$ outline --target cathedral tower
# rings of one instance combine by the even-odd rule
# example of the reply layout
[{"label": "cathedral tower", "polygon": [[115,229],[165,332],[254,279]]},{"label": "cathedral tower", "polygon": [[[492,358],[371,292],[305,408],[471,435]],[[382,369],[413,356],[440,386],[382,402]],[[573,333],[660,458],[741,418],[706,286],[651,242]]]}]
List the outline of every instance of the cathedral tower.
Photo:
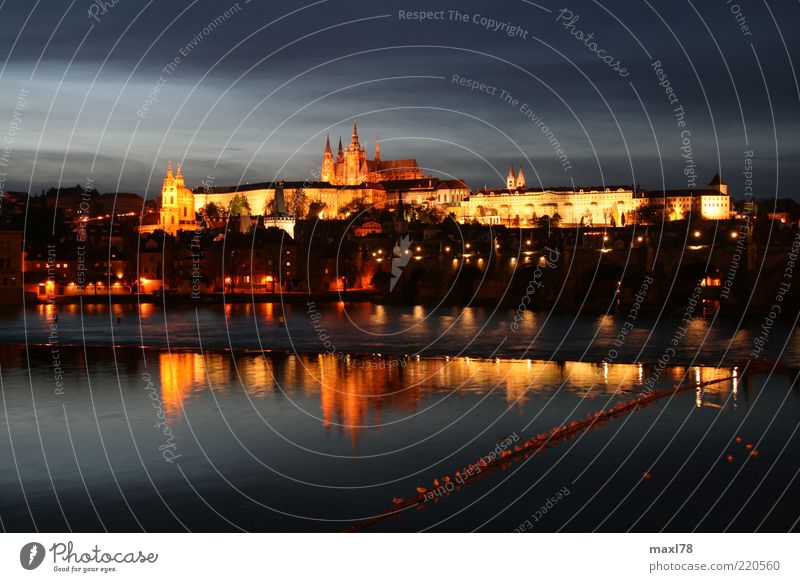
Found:
[{"label": "cathedral tower", "polygon": [[324,182],[335,183],[335,167],[330,145],[329,136],[326,138],[326,142],[321,169],[320,180]]},{"label": "cathedral tower", "polygon": [[356,122],[354,118],[351,136],[351,142],[344,153],[345,163],[344,174],[345,184],[359,184],[362,180],[362,168],[366,159],[366,153],[364,147],[360,144]]},{"label": "cathedral tower", "polygon": [[367,159],[366,146],[360,142],[355,118],[353,122],[350,142],[345,149],[340,136],[337,154],[334,159],[330,150],[329,140],[327,139],[320,172],[320,181],[327,182],[336,186],[356,186],[369,182],[384,182],[400,180],[419,180],[424,178],[424,173],[417,163],[416,158],[384,160],[381,157],[381,147],[380,140],[376,139],[374,159]]}]

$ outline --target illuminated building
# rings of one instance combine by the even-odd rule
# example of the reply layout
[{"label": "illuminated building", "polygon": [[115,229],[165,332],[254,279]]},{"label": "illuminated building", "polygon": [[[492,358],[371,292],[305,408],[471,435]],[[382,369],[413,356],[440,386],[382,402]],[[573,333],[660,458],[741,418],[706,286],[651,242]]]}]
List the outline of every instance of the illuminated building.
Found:
[{"label": "illuminated building", "polygon": [[665,212],[668,220],[679,220],[687,218],[691,214],[709,220],[724,220],[730,218],[730,199],[726,185],[717,174],[706,189],[671,190],[660,192],[647,192],[628,186],[583,187],[569,188],[526,188],[523,170],[515,173],[512,165],[506,179],[506,187],[501,189],[484,189],[471,194],[468,200],[450,208],[462,222],[475,222],[486,224],[530,225],[543,218],[555,219],[561,226],[621,226],[637,221],[637,210],[644,207],[652,207]]},{"label": "illuminated building", "polygon": [[727,184],[721,179],[718,173],[714,177],[705,189],[689,189],[642,192],[646,205],[658,208],[664,211],[668,220],[681,220],[690,216],[699,217],[708,220],[728,220],[731,216],[731,207]]},{"label": "illuminated building", "polygon": [[357,126],[354,119],[350,143],[345,150],[340,137],[336,160],[334,160],[330,146],[329,138],[327,139],[321,168],[320,180],[336,186],[353,186],[368,182],[384,182],[394,180],[411,180],[420,179],[424,176],[415,159],[381,160],[380,142],[376,140],[374,160],[366,159],[366,147],[359,142]]},{"label": "illuminated building", "polygon": [[141,232],[153,232],[158,229],[170,234],[175,234],[181,230],[194,230],[197,226],[195,211],[195,203],[194,194],[185,184],[180,162],[177,167],[177,173],[173,175],[171,162],[169,162],[167,172],[162,185],[161,204],[158,224],[143,224],[139,227]]}]

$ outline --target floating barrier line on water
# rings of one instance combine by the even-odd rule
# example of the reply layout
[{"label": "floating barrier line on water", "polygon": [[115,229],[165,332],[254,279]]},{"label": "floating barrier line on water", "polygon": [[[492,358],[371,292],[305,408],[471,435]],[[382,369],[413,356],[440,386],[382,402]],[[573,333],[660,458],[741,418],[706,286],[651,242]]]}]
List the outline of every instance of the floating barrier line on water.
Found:
[{"label": "floating barrier line on water", "polygon": [[[463,486],[484,477],[489,471],[506,466],[513,460],[534,455],[565,440],[575,437],[580,433],[593,429],[617,417],[629,414],[661,398],[732,380],[736,376],[730,376],[682,386],[680,384],[670,389],[649,392],[606,409],[591,413],[581,420],[572,422],[553,428],[546,433],[541,433],[507,450],[501,452],[488,461],[483,458],[450,476],[434,480],[436,489],[432,490],[422,487],[417,487],[417,495],[408,499],[394,498],[394,508],[348,528],[347,532],[361,531],[389,517],[396,516],[401,512],[415,506],[424,506],[426,498],[436,500],[458,490]],[[442,486],[440,480],[448,485]],[[751,365],[751,372],[755,366]],[[472,470],[476,466],[478,470]]]}]

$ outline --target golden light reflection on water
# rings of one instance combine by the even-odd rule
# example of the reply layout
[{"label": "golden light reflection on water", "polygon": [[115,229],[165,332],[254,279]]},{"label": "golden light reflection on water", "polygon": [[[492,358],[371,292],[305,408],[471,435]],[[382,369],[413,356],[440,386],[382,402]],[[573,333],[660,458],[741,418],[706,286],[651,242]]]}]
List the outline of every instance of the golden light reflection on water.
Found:
[{"label": "golden light reflection on water", "polygon": [[139,303],[139,316],[144,319],[151,317],[155,312],[156,308],[154,304],[150,303]]},{"label": "golden light reflection on water", "polygon": [[169,420],[173,421],[181,419],[184,401],[197,386],[202,386],[206,384],[205,368],[203,364],[203,358],[200,353],[192,352],[159,352],[159,363],[161,386],[161,397],[164,410]]},{"label": "golden light reflection on water", "polygon": [[[181,419],[183,407],[196,395],[211,388],[221,393],[245,391],[250,398],[262,398],[281,392],[290,397],[319,402],[319,412],[309,409],[310,414],[319,415],[321,426],[327,430],[336,425],[356,440],[363,427],[381,424],[386,411],[401,415],[411,414],[450,392],[452,397],[491,393],[504,398],[507,406],[521,414],[525,411],[524,405],[536,393],[552,393],[560,390],[575,393],[584,398],[623,396],[641,387],[646,368],[639,364],[602,364],[579,362],[549,362],[530,360],[480,360],[465,358],[439,358],[399,360],[348,356],[342,360],[333,355],[253,354],[238,355],[234,361],[229,352],[208,352],[203,355],[193,352],[159,352],[159,363],[164,407],[171,420]],[[682,381],[703,382],[731,375],[731,370],[695,367],[667,368],[662,375],[666,386]],[[729,381],[706,387],[696,393],[696,405],[720,406],[731,390]]]}]

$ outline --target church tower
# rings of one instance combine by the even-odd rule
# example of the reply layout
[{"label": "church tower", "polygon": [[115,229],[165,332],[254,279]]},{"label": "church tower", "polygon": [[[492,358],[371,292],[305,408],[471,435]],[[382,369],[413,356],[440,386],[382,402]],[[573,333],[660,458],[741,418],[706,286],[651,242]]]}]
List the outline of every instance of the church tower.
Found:
[{"label": "church tower", "polygon": [[326,142],[321,169],[320,180],[324,182],[335,183],[335,173],[334,162],[330,145],[329,136],[326,137]]},{"label": "church tower", "polygon": [[516,178],[513,163],[509,170],[507,177],[506,186],[508,190],[512,190],[516,188]]},{"label": "church tower", "polygon": [[194,194],[186,186],[179,162],[177,169],[177,173],[173,175],[171,160],[168,164],[167,172],[162,185],[161,207],[159,227],[169,234],[175,235],[179,230],[188,230],[196,228],[196,220],[194,206]]},{"label": "church tower", "polygon": [[516,180],[516,188],[519,189],[524,189],[525,187],[525,178],[522,167],[520,167]]},{"label": "church tower", "polygon": [[177,229],[177,224],[178,218],[175,183],[171,161],[169,161],[167,172],[162,184],[160,219],[159,224],[164,231],[173,234]]},{"label": "church tower", "polygon": [[344,174],[344,183],[347,185],[355,185],[361,183],[362,168],[366,160],[366,153],[364,147],[360,144],[356,122],[354,118],[351,136],[351,142],[344,154],[345,161]]}]

